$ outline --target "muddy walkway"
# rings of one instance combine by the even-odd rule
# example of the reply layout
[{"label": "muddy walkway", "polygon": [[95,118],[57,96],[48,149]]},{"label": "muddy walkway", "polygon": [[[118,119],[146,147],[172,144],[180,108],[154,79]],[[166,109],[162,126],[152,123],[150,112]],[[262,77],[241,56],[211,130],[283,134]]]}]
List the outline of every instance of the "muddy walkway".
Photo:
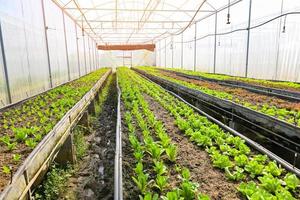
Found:
[{"label": "muddy walkway", "polygon": [[116,78],[114,74],[111,83],[107,92],[107,98],[103,105],[99,116],[96,116],[96,120],[92,121],[92,134],[87,139],[89,146],[88,152],[86,154],[78,164],[78,171],[69,180],[66,191],[65,193],[61,195],[60,199],[82,199],[86,200],[105,199],[113,199],[114,187],[114,166],[115,144],[116,121],[117,115],[117,97]]}]

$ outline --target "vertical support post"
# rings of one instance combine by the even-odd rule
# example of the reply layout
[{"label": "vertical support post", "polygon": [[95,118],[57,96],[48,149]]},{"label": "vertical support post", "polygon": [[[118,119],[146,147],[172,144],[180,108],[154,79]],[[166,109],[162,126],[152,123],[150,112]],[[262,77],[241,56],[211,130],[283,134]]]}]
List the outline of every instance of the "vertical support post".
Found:
[{"label": "vertical support post", "polygon": [[86,53],[85,43],[85,39],[83,30],[82,29],[82,34],[83,38],[82,36],[83,40],[83,44],[84,52],[84,56],[85,70],[85,74],[87,74],[87,66]]},{"label": "vertical support post", "polygon": [[249,0],[249,11],[248,22],[248,26],[247,30],[248,30],[247,40],[247,44],[246,59],[245,77],[249,76],[248,75],[249,58],[249,53],[250,37],[250,32],[251,20],[252,4],[252,0]]},{"label": "vertical support post", "polygon": [[174,68],[174,39],[172,35],[172,39],[171,37],[172,40],[172,44],[171,42],[172,46],[170,47],[172,47],[171,51],[172,49],[172,68]]},{"label": "vertical support post", "polygon": [[[281,30],[280,31],[282,24],[282,18],[280,18],[279,26],[278,35],[277,49],[276,58],[276,64],[275,71],[274,80],[276,80],[277,79],[279,59],[279,54],[280,44]],[[283,0],[281,2],[281,15],[283,12]]]},{"label": "vertical support post", "polygon": [[124,49],[122,52],[123,54],[123,58],[122,56],[123,60],[123,66],[125,66],[124,57]]},{"label": "vertical support post", "polygon": [[132,64],[132,59],[133,55],[131,50],[131,56],[130,57],[131,61],[130,59],[131,63],[131,69],[133,67]]},{"label": "vertical support post", "polygon": [[78,36],[76,23],[74,23],[75,27],[76,36],[76,40],[77,54],[78,67],[79,77],[81,76],[80,61],[80,56],[79,51],[78,40],[79,40]]},{"label": "vertical support post", "polygon": [[161,42],[159,42],[159,67],[161,67]]},{"label": "vertical support post", "polygon": [[68,52],[68,47],[67,43],[66,30],[65,19],[65,15],[63,11],[60,12],[62,12],[63,20],[64,32],[65,48],[66,54],[67,66],[68,78],[69,82],[71,80],[70,69],[69,59]]},{"label": "vertical support post", "polygon": [[4,70],[5,79],[6,87],[8,102],[10,105],[12,102],[12,98],[10,88],[8,73],[7,67],[6,56],[4,46],[4,42],[3,38],[2,29],[1,20],[0,22],[0,38],[1,52],[3,60]]},{"label": "vertical support post", "polygon": [[91,50],[90,43],[90,38],[88,37],[87,36],[88,40],[88,48],[89,62],[89,70],[90,68],[89,72],[93,71],[92,70],[91,66],[92,64],[91,53],[90,48]]},{"label": "vertical support post", "polygon": [[181,67],[183,70],[183,34],[182,32],[181,39]]},{"label": "vertical support post", "polygon": [[196,52],[197,46],[197,44],[196,46],[197,40],[197,21],[195,24],[195,28],[194,43],[194,71],[196,71],[196,63],[197,55],[196,57],[197,51]]},{"label": "vertical support post", "polygon": [[165,62],[164,63],[166,69],[167,66],[166,64],[167,62],[166,63],[167,59],[166,61],[167,56],[166,43],[166,39],[164,40],[165,42]]},{"label": "vertical support post", "polygon": [[55,159],[55,161],[59,163],[60,164],[65,165],[69,163],[73,164],[76,163],[76,159],[75,148],[73,144],[73,135],[71,132],[70,134],[67,138],[65,142],[60,149],[60,150]]},{"label": "vertical support post", "polygon": [[217,46],[217,14],[219,13],[215,12],[215,26],[214,41],[214,56],[213,73],[216,73],[216,60],[217,48],[216,50]]},{"label": "vertical support post", "polygon": [[88,107],[88,112],[93,115],[97,114],[96,113],[95,104],[95,100],[92,100],[89,106]]},{"label": "vertical support post", "polygon": [[80,125],[84,125],[83,126],[88,128],[89,126],[89,122],[88,113],[89,112],[85,111],[82,116],[79,122]]},{"label": "vertical support post", "polygon": [[47,54],[48,68],[49,78],[50,88],[52,88],[53,87],[52,74],[51,66],[50,61],[49,49],[48,40],[47,32],[48,28],[46,24],[45,10],[44,5],[44,0],[41,0],[42,10],[43,16],[44,32],[45,37],[46,49]]}]

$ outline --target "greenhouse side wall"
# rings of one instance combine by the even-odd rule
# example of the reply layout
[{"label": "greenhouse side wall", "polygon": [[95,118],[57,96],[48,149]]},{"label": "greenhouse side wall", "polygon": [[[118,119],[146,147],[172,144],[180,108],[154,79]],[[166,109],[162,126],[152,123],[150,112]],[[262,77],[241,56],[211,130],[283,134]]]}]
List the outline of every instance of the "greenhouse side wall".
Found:
[{"label": "greenhouse side wall", "polygon": [[[187,28],[182,34],[169,36],[157,42],[156,57],[157,66],[166,67],[181,68],[205,72],[263,79],[282,80],[300,82],[300,56],[299,58],[300,42],[299,38],[300,32],[300,1],[286,0],[243,0],[230,7],[230,11],[225,9],[212,13],[207,18],[203,13],[203,18],[196,23]],[[228,12],[230,12],[229,25],[226,21]]]},{"label": "greenhouse side wall", "polygon": [[84,75],[99,67],[99,65],[96,65],[97,61],[96,42],[81,30],[81,28],[55,4],[50,0],[18,0],[12,1],[0,0],[0,22],[1,26],[0,65],[0,108],[1,108],[47,90],[51,88]]}]

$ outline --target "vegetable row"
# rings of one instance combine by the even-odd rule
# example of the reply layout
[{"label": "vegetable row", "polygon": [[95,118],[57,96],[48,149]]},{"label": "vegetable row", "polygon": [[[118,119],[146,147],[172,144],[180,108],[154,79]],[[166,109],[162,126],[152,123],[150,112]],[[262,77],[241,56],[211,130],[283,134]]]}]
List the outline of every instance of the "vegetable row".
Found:
[{"label": "vegetable row", "polygon": [[168,69],[168,70],[186,73],[186,74],[199,76],[213,79],[220,80],[227,80],[244,82],[250,84],[261,86],[271,87],[272,88],[285,89],[293,91],[300,92],[300,84],[295,82],[279,81],[275,81],[259,79],[249,78],[232,76],[219,74],[206,73],[202,72],[195,72],[190,70],[174,69]]},{"label": "vegetable row", "polygon": [[[189,170],[176,164],[177,152],[177,146],[171,142],[171,139],[168,135],[162,122],[158,120],[150,109],[141,92],[138,84],[134,84],[128,73],[128,70],[122,68],[118,70],[118,78],[122,93],[122,100],[124,103],[126,110],[124,117],[129,133],[129,139],[132,150],[133,150],[132,154],[135,159],[134,175],[132,179],[136,185],[140,192],[140,199],[199,199],[204,200],[209,199],[209,197],[198,192],[197,190],[198,184],[191,181]],[[170,176],[180,177],[180,184],[175,187],[171,187],[171,181]]]},{"label": "vegetable row", "polygon": [[279,108],[274,105],[270,105],[266,103],[261,103],[253,101],[252,102],[241,99],[237,96],[235,96],[227,92],[210,89],[204,86],[200,86],[186,81],[180,80],[164,75],[160,74],[160,72],[154,68],[142,67],[138,69],[141,69],[152,75],[157,76],[172,82],[175,83],[179,84],[192,89],[198,90],[206,94],[222,99],[231,101],[241,105],[248,108],[276,118],[278,119],[297,126],[300,126],[300,112],[296,106],[294,109]]},{"label": "vegetable row", "polygon": [[249,199],[293,199],[300,198],[299,193],[299,187],[300,181],[294,174],[288,173],[278,165],[275,161],[271,161],[266,155],[259,154],[248,147],[244,140],[229,133],[224,131],[217,125],[209,121],[207,118],[196,113],[190,107],[178,100],[156,85],[142,78],[132,71],[128,71],[128,76],[132,77],[132,80],[138,84],[141,90],[156,100],[175,118],[175,123],[183,133],[187,137],[200,148],[205,150],[209,154],[213,166],[223,171],[228,179],[228,180],[240,183],[238,191]]},{"label": "vegetable row", "polygon": [[0,152],[2,156],[1,165],[2,170],[0,174],[0,178],[6,179],[9,178],[9,174],[16,170],[19,165],[36,146],[48,132],[50,132],[55,125],[64,115],[68,111],[77,103],[108,70],[107,68],[103,68],[78,79],[53,89],[45,93],[39,95],[11,108],[6,109],[0,112]]}]

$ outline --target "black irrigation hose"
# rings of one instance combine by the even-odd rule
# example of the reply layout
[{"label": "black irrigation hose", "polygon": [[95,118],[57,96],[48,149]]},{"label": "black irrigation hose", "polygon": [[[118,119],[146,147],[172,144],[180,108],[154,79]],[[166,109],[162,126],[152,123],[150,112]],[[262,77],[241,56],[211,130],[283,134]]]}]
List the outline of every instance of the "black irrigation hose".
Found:
[{"label": "black irrigation hose", "polygon": [[[300,12],[289,12],[277,16],[259,24],[251,27],[249,28],[242,28],[233,30],[228,32],[219,33],[215,34],[218,36],[226,35],[237,32],[242,31],[246,31],[260,27],[273,21],[277,19],[285,16],[290,15],[300,14]],[[196,39],[196,41],[204,39],[211,36],[215,36],[216,35],[214,34],[208,34],[206,35]],[[194,42],[195,40],[195,39],[192,40],[180,42],[174,42],[177,43],[187,43]],[[171,43],[173,42],[171,40],[167,45],[156,50],[161,50],[163,49]]]},{"label": "black irrigation hose", "polygon": [[[249,28],[242,28],[233,30],[228,32],[219,33],[215,34],[218,36],[226,35],[237,32],[242,31],[246,31],[254,29],[260,27],[273,21],[284,16],[291,15],[300,14],[300,12],[288,12],[290,13],[285,13],[270,19],[257,25],[253,26]],[[196,41],[203,39],[210,36],[214,36],[216,35],[214,34],[210,34],[206,35],[202,37],[196,39]],[[187,43],[194,42],[195,40],[194,38],[193,40],[185,41],[183,43]],[[181,43],[182,42],[175,42],[177,43]]]}]

